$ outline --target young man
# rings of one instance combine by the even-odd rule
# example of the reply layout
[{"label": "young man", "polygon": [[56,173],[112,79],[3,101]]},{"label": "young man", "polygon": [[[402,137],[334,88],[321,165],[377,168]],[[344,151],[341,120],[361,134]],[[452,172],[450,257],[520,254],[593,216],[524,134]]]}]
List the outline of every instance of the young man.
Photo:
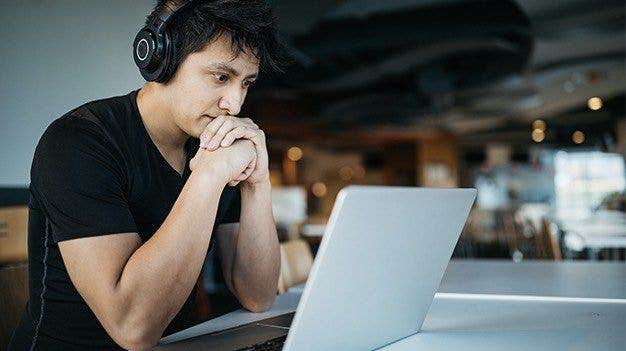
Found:
[{"label": "young man", "polygon": [[[166,26],[175,46],[173,74],[162,82],[148,82],[140,89],[125,95],[91,102],[72,110],[51,124],[40,139],[32,162],[29,233],[30,299],[11,341],[10,350],[145,349],[155,345],[161,337],[187,327],[186,316],[191,312],[192,292],[208,250],[216,246],[227,285],[245,308],[256,312],[269,309],[275,297],[280,263],[278,242],[271,208],[267,153],[264,133],[251,119],[237,116],[249,89],[261,68],[275,69],[279,50],[271,8],[263,1],[203,1],[197,0],[176,13]],[[171,3],[160,0],[147,22]]]}]

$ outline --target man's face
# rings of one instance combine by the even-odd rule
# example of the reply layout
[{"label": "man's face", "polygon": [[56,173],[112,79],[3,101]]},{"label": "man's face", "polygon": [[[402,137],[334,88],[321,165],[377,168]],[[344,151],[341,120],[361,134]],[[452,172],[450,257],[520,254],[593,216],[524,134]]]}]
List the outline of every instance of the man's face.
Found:
[{"label": "man's face", "polygon": [[168,92],[169,102],[176,125],[187,134],[194,137],[198,137],[212,119],[220,115],[238,115],[249,88],[257,77],[259,66],[258,60],[250,54],[243,52],[234,58],[230,40],[224,36],[220,36],[200,52],[192,53],[181,62],[174,76],[166,86]]}]

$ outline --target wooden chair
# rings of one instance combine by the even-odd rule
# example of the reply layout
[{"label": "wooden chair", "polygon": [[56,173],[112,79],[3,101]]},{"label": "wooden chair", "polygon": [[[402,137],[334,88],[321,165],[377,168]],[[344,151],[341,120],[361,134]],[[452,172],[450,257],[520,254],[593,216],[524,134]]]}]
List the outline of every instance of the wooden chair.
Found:
[{"label": "wooden chair", "polygon": [[560,249],[557,237],[558,233],[554,230],[555,226],[545,217],[542,217],[540,221],[540,228],[537,228],[532,221],[526,219],[526,225],[532,233],[535,253],[534,258],[538,259],[557,260],[561,260],[562,258]]},{"label": "wooden chair", "polygon": [[13,331],[17,326],[27,302],[29,293],[28,290],[28,263],[19,263],[8,265],[0,265],[0,350],[6,350]]},{"label": "wooden chair", "polygon": [[515,262],[530,258],[536,257],[534,240],[534,236],[532,232],[532,228],[528,227],[533,224],[524,218],[517,212],[513,210],[503,212],[502,217],[502,224],[510,254]]},{"label": "wooden chair", "polygon": [[530,219],[526,218],[524,221],[524,225],[527,230],[531,233],[532,241],[533,241],[534,257],[536,259],[546,259],[548,255],[547,249],[544,241],[540,231]]},{"label": "wooden chair", "polygon": [[562,256],[558,238],[558,229],[555,224],[550,221],[545,216],[541,220],[541,225],[542,229],[540,234],[543,240],[544,249],[547,254],[547,258],[554,260],[561,260]]},{"label": "wooden chair", "polygon": [[506,239],[507,244],[511,257],[515,260],[521,260],[523,256],[518,243],[518,233],[519,231],[515,220],[513,211],[504,211],[502,214],[502,230]]},{"label": "wooden chair", "polygon": [[309,246],[307,242],[301,239],[295,239],[280,244],[281,258],[281,267],[278,286],[279,293],[284,293],[291,287],[306,282],[313,263],[313,257]]}]

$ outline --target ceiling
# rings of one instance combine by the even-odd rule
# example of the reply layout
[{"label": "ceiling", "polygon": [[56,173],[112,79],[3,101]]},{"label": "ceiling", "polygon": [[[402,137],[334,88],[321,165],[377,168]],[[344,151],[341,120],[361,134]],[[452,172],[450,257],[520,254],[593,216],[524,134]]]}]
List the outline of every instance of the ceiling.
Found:
[{"label": "ceiling", "polygon": [[[468,146],[503,140],[525,146],[530,143],[531,122],[540,117],[548,124],[545,142],[560,145],[571,143],[571,130],[586,129],[589,141],[599,140],[605,143],[617,118],[623,118],[626,83],[624,67],[625,53],[624,1],[605,0],[600,7],[597,1],[484,0],[478,1],[440,0],[390,0],[384,1],[275,1],[281,30],[295,60],[283,76],[266,80],[251,100],[257,110],[275,114],[269,118],[277,134],[286,136],[323,130],[325,137],[343,134],[346,129],[364,134],[396,130],[402,135],[418,135],[438,131],[455,133]],[[596,95],[603,99],[604,107],[596,112],[587,109],[587,99]],[[279,126],[292,123],[298,115],[298,125],[287,129]],[[273,108],[259,106],[269,99]]]}]

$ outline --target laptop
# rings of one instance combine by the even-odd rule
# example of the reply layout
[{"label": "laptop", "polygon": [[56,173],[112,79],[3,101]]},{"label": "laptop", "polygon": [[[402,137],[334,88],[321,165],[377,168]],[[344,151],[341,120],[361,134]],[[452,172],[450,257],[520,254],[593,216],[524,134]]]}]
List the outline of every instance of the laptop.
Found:
[{"label": "laptop", "polygon": [[225,330],[158,347],[163,350],[191,349],[230,350],[374,350],[385,346],[418,332],[430,307],[476,195],[476,189],[443,189],[387,186],[347,186],[339,192],[312,268],[295,312],[285,314]]}]

